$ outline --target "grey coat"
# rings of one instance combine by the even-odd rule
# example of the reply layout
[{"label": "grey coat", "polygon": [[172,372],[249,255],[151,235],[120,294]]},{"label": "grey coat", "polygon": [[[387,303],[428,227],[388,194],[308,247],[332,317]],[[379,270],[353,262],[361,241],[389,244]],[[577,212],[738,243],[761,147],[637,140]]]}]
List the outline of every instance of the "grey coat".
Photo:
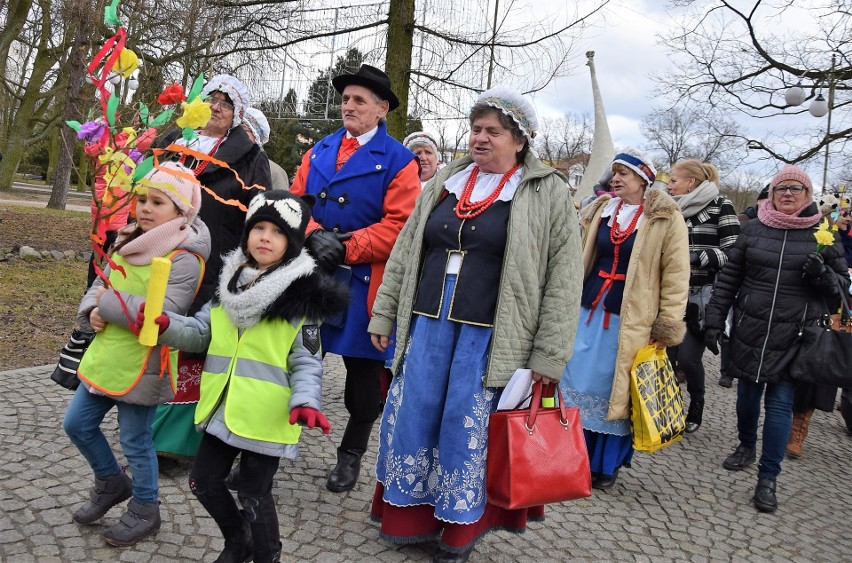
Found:
[{"label": "grey coat", "polygon": [[[506,247],[494,320],[494,329],[486,374],[486,386],[501,387],[506,385],[516,369],[528,368],[550,378],[559,380],[572,353],[578,319],[583,274],[578,220],[564,176],[531,155],[525,158],[521,182],[512,200]],[[473,162],[467,155],[442,168],[426,186],[392,251],[372,311],[372,317],[368,329],[373,334],[390,336],[396,323],[396,347],[392,370],[398,373],[409,336],[412,313],[423,257],[423,234],[429,214],[438,202],[446,180]]]},{"label": "grey coat", "polygon": [[[185,313],[193,302],[202,272],[198,257],[206,261],[210,252],[210,235],[208,227],[197,217],[192,226],[193,231],[177,249],[189,251],[177,254],[172,262],[163,310],[179,313]],[[98,290],[104,287],[103,279],[98,278],[87,291],[78,308],[77,321],[82,331],[95,332],[89,321],[90,313],[95,307],[99,307],[99,314],[106,321],[129,329],[129,322],[135,322],[135,316],[145,299],[145,295],[135,295],[124,292],[119,293],[132,317],[129,321],[114,290],[108,290],[102,295],[98,304],[97,296]],[[144,374],[138,384],[126,394],[115,399],[129,404],[156,405],[167,402],[175,396],[168,377],[159,377],[160,371],[159,346],[150,355]],[[108,277],[111,271],[108,266],[104,272]],[[82,380],[81,384],[88,387]]]}]

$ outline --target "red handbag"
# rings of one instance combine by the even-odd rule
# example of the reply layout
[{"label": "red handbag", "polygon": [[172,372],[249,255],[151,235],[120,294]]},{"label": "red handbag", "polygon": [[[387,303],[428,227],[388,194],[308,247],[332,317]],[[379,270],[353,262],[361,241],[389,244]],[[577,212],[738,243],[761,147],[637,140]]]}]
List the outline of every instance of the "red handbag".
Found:
[{"label": "red handbag", "polygon": [[[592,491],[589,459],[578,408],[565,406],[560,399],[558,407],[541,408],[543,386],[540,381],[533,384],[533,394],[530,408],[494,412],[490,414],[486,485],[488,503],[507,509],[517,509],[592,496]],[[558,392],[558,385],[553,391]]]}]

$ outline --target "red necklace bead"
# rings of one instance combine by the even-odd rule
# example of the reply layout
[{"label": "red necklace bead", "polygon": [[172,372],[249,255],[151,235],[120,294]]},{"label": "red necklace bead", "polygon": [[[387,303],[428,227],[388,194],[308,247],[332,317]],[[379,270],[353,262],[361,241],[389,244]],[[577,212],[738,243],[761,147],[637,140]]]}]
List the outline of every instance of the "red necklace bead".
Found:
[{"label": "red necklace bead", "polygon": [[[197,165],[193,172],[196,178],[200,175],[210,162],[208,160],[204,160]],[[212,149],[208,152],[208,156],[213,156],[217,151],[219,147],[225,139],[226,137],[225,135],[217,140]],[[177,160],[181,164],[185,164],[188,155],[184,154]]]},{"label": "red necklace bead", "polygon": [[619,228],[618,219],[618,215],[624,202],[622,199],[618,204],[614,212],[612,228],[610,230],[610,239],[613,245],[615,245],[617,252],[619,246],[631,236],[635,229],[644,208],[643,204],[640,205],[626,229],[622,232]]},{"label": "red necklace bead", "polygon": [[471,219],[479,215],[489,208],[499,196],[504,186],[515,172],[520,168],[521,164],[517,163],[508,171],[503,176],[495,189],[489,196],[482,200],[474,203],[470,201],[480,169],[479,166],[475,166],[471,172],[462,192],[455,210],[456,215],[460,220]]}]

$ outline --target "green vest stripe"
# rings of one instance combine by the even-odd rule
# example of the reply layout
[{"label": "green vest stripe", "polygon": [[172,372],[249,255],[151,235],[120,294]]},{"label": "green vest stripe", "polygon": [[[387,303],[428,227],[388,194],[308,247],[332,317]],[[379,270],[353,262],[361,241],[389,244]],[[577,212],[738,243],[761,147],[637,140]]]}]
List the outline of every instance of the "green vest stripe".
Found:
[{"label": "green vest stripe", "polygon": [[195,411],[195,424],[201,424],[208,420],[224,400],[224,422],[230,431],[243,438],[286,444],[297,444],[302,427],[289,424],[289,401],[291,394],[287,369],[289,353],[304,320],[295,326],[284,320],[265,320],[240,332],[219,304],[211,309],[211,340],[201,382],[200,399]]}]

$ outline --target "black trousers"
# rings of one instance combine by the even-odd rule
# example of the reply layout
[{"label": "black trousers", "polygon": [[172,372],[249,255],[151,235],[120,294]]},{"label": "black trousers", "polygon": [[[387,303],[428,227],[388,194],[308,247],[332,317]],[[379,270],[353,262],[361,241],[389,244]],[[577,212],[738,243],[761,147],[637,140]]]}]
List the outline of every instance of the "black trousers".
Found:
[{"label": "black trousers", "polygon": [[366,451],[373,425],[381,413],[383,398],[381,394],[381,376],[384,369],[384,360],[367,359],[344,356],[342,357],[346,371],[346,377],[344,395],[345,406],[350,416],[341,444],[340,449],[363,455]]},{"label": "black trousers", "polygon": [[667,348],[667,353],[674,368],[682,370],[685,374],[687,386],[691,401],[698,401],[703,403],[705,394],[705,371],[702,360],[705,347],[703,339],[698,337],[687,331],[683,341],[679,346]]},{"label": "black trousers", "polygon": [[[190,488],[217,524],[226,540],[238,537],[242,533],[244,520],[249,523],[254,543],[255,561],[273,561],[280,548],[279,522],[272,492],[273,479],[281,459],[233,447],[208,433],[204,433],[189,478]],[[237,494],[244,510],[240,511],[231,493],[225,486],[224,482],[237,455],[241,457]]]}]

